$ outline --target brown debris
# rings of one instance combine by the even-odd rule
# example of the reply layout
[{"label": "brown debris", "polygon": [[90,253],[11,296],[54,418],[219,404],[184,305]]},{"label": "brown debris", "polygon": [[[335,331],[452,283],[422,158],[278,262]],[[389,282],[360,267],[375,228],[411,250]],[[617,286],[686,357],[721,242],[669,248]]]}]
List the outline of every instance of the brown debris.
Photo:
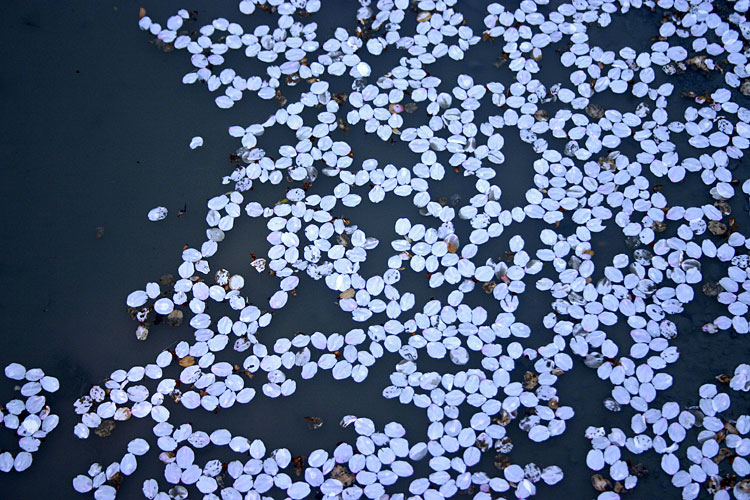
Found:
[{"label": "brown debris", "polygon": [[350,472],[346,466],[339,464],[337,464],[332,470],[330,474],[330,478],[339,480],[345,488],[350,486],[354,483],[355,479],[355,475]]},{"label": "brown debris", "polygon": [[717,236],[721,236],[727,232],[727,225],[719,221],[713,220],[708,221],[708,229],[713,235]]},{"label": "brown debris", "polygon": [[181,359],[180,358],[179,364],[180,366],[185,367],[193,366],[195,363],[195,358],[189,355],[185,357]]},{"label": "brown debris", "polygon": [[613,488],[611,481],[600,474],[596,474],[591,477],[592,484],[595,490],[599,492],[611,491]]},{"label": "brown debris", "polygon": [[173,327],[177,327],[182,324],[184,315],[182,311],[175,309],[167,316],[167,321],[169,325]]},{"label": "brown debris", "polygon": [[113,430],[115,429],[116,425],[115,421],[111,420],[103,420],[100,424],[93,432],[99,437],[106,437],[110,436]]},{"label": "brown debris", "polygon": [[529,390],[533,390],[538,384],[538,376],[532,372],[528,371],[524,373],[523,381],[523,385],[524,389]]}]

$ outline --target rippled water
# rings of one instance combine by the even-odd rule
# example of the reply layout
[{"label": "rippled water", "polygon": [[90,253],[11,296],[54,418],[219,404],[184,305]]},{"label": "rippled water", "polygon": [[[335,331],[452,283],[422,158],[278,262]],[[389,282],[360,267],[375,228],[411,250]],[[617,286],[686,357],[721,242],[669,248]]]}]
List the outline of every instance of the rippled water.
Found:
[{"label": "rippled water", "polygon": [[[133,324],[123,307],[128,292],[175,269],[182,244],[200,244],[207,199],[226,190],[217,180],[231,169],[229,157],[238,143],[225,133],[227,125],[249,122],[270,112],[276,104],[242,101],[230,111],[218,110],[203,88],[180,85],[181,75],[188,70],[185,56],[160,52],[135,25],[141,4],[155,19],[164,19],[180,6],[199,11],[199,20],[235,15],[235,4],[201,1],[177,6],[157,1],[134,3],[29,1],[0,5],[2,43],[0,81],[0,151],[4,181],[0,185],[2,259],[0,366],[15,360],[43,368],[60,379],[63,387],[49,399],[62,424],[44,443],[29,471],[0,475],[0,495],[5,500],[78,497],[70,487],[71,478],[95,462],[117,461],[130,438],[149,435],[152,421],[133,419],[110,437],[79,441],[70,431],[77,420],[70,403],[118,367],[139,365],[179,339],[193,337],[190,328],[153,327],[147,343],[136,341]],[[330,447],[354,434],[337,426],[345,414],[368,415],[381,426],[395,417],[406,426],[412,439],[421,439],[426,419],[422,410],[379,397],[394,364],[386,360],[375,365],[365,383],[333,382],[325,375],[303,383],[294,397],[274,400],[259,396],[250,406],[237,406],[221,412],[220,423],[210,413],[173,410],[177,421],[186,420],[201,428],[224,427],[265,440],[269,448],[286,446],[295,454]],[[536,499],[594,498],[585,458],[589,443],[582,434],[588,424],[628,429],[630,412],[608,413],[601,404],[612,387],[598,380],[594,372],[579,366],[556,384],[562,401],[577,410],[564,435],[546,443],[515,447],[512,457],[516,463],[558,464],[565,469],[565,480],[555,487],[540,486]],[[723,310],[700,293],[675,320],[681,334],[674,340],[682,359],[667,369],[677,380],[666,396],[675,401],[697,402],[697,387],[748,359],[747,339],[724,333],[709,337],[699,328]],[[276,317],[265,342],[298,331],[346,331],[355,325],[342,314],[329,293],[316,293],[316,284],[302,281],[298,299]],[[265,247],[262,223],[242,217],[214,260],[213,268],[245,269],[248,253]],[[533,181],[526,169],[535,155],[516,136],[505,143],[508,171],[495,180],[504,188],[504,203],[518,204]],[[409,200],[392,199],[376,208],[385,217],[373,217],[370,204],[347,212],[350,219],[368,217],[368,230],[382,241],[372,260],[382,263],[395,216],[416,214]],[[464,63],[440,62],[441,77],[450,82],[466,71],[480,80],[510,78],[510,71],[493,67],[497,49],[487,43],[474,49]],[[657,26],[659,19],[642,12],[615,19],[615,28],[593,31],[599,43],[644,48],[649,42],[638,37],[644,22]],[[376,148],[383,164],[407,152],[403,143],[387,148],[380,140],[352,130],[347,141],[363,155]],[[660,471],[640,481],[635,498],[677,498],[678,492]],[[141,461],[134,478],[124,483],[120,498],[140,498],[140,482],[147,477],[162,477],[163,469],[155,458]],[[599,238],[594,249],[604,262],[625,249],[615,227],[610,238]],[[671,199],[711,201],[701,185],[669,186]],[[155,205],[166,205],[173,214],[186,205],[186,215],[153,225],[144,214]],[[546,344],[540,314],[530,306],[516,315],[543,336],[530,345]],[[419,298],[432,296],[424,281],[408,275],[404,282]],[[682,76],[679,85],[698,91],[709,82],[695,73]],[[462,9],[470,21],[482,20],[483,2],[470,2]],[[459,178],[444,195],[472,193],[473,183]],[[524,236],[537,235],[544,224],[532,220],[515,227]],[[739,200],[735,210],[741,230],[747,230],[747,207]],[[551,63],[544,77],[552,83],[563,79],[561,68]],[[265,300],[270,281],[253,284],[252,296]],[[279,194],[259,188],[254,194],[262,202],[275,202]],[[323,417],[323,428],[309,431],[303,416]],[[355,3],[341,2],[342,19],[354,20]],[[195,134],[204,137],[205,145],[193,152],[186,146]],[[643,461],[652,471],[658,471],[657,455],[648,455]],[[528,305],[544,299],[533,288],[524,300]],[[13,444],[10,433],[0,433],[0,450]],[[479,467],[492,473],[491,453],[486,455]],[[328,36],[331,28],[320,20],[319,39]],[[509,235],[492,244],[502,254]],[[0,399],[8,400],[12,387],[0,387]],[[746,407],[748,399],[733,396]]]}]

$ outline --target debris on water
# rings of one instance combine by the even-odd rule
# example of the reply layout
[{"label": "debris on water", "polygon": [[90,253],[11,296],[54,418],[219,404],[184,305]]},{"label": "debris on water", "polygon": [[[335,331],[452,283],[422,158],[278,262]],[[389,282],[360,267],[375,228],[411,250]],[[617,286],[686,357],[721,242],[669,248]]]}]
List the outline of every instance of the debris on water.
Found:
[{"label": "debris on water", "polygon": [[396,114],[400,113],[404,111],[404,107],[403,106],[399,104],[394,103],[389,105],[389,111],[392,113],[396,113]]},{"label": "debris on water", "polygon": [[731,380],[731,377],[723,373],[715,377],[717,381],[721,382],[722,383],[729,384]]},{"label": "debris on water", "polygon": [[591,103],[586,106],[585,111],[588,117],[592,119],[597,120],[601,119],[604,115],[605,111],[601,105]]},{"label": "debris on water", "polygon": [[350,125],[342,118],[338,118],[337,121],[337,125],[338,129],[345,133],[349,133],[350,129]]},{"label": "debris on water", "polygon": [[105,231],[103,226],[100,226],[96,228],[95,232],[95,236],[97,239],[101,239],[104,235],[104,233]]},{"label": "debris on water", "polygon": [[714,220],[710,220],[708,223],[708,229],[713,235],[717,236],[721,236],[727,232],[727,225],[722,222]]},{"label": "debris on water", "polygon": [[598,353],[590,353],[585,356],[584,361],[585,365],[590,368],[597,369],[604,364],[605,360],[602,354]]},{"label": "debris on water", "polygon": [[724,200],[718,200],[714,202],[714,206],[723,214],[721,215],[727,216],[731,214],[732,210],[730,205]]},{"label": "debris on water", "polygon": [[500,56],[492,63],[495,68],[500,68],[505,65],[508,61],[508,57],[504,54]]},{"label": "debris on water", "polygon": [[649,473],[648,469],[641,463],[630,463],[628,469],[631,474],[636,477],[641,478],[646,477]]},{"label": "debris on water", "polygon": [[719,295],[723,290],[719,283],[712,281],[708,281],[703,284],[702,289],[703,294],[709,297],[715,297]]},{"label": "debris on water", "polygon": [[161,285],[166,287],[170,287],[174,286],[175,282],[175,277],[171,274],[164,274],[159,278],[159,282]]},{"label": "debris on water", "polygon": [[95,428],[94,433],[99,437],[109,437],[115,429],[116,425],[115,420],[104,420]]},{"label": "debris on water", "polygon": [[336,464],[333,468],[330,473],[331,479],[336,480],[340,482],[344,488],[351,486],[355,481],[355,475],[348,470],[346,466],[340,464]]},{"label": "debris on water", "polygon": [[344,233],[340,233],[342,234],[337,235],[337,243],[340,245],[344,247],[348,247],[350,244],[350,239],[348,235]]},{"label": "debris on water", "polygon": [[511,465],[511,462],[508,456],[502,453],[498,453],[495,457],[493,462],[495,467],[496,468],[501,471],[505,469]]},{"label": "debris on water", "polygon": [[536,388],[538,384],[538,376],[532,372],[528,371],[524,375],[524,380],[523,385],[524,389],[530,391]]},{"label": "debris on water", "polygon": [[641,242],[639,238],[635,236],[628,236],[630,237],[626,237],[624,241],[626,246],[630,249],[632,249],[636,248],[641,245]]},{"label": "debris on water", "polygon": [[190,355],[186,355],[188,356],[185,356],[180,359],[178,364],[183,367],[190,367],[194,365],[195,365],[196,361],[194,357]]},{"label": "debris on water", "polygon": [[136,328],[136,338],[140,341],[146,341],[148,337],[149,333],[149,329],[146,325],[142,324]]},{"label": "debris on water", "polygon": [[540,109],[535,112],[533,116],[534,116],[535,120],[542,122],[550,121],[549,120],[549,114],[546,110]]},{"label": "debris on water", "polygon": [[663,71],[666,75],[671,76],[678,75],[685,72],[688,69],[684,62],[679,61],[677,62],[671,62],[661,67]]},{"label": "debris on water", "polygon": [[156,48],[162,52],[168,53],[173,51],[176,48],[171,43],[167,43],[160,39],[154,39],[149,41],[151,43],[156,46]]},{"label": "debris on water", "polygon": [[322,419],[318,417],[310,416],[303,417],[307,423],[308,428],[312,430],[319,429],[323,424],[323,419]]},{"label": "debris on water", "polygon": [[591,478],[592,484],[595,490],[599,492],[612,491],[613,487],[612,482],[604,477],[600,474],[594,474]]},{"label": "debris on water", "polygon": [[175,309],[167,316],[167,321],[169,325],[173,327],[177,327],[181,325],[183,321],[183,313],[181,310]]},{"label": "debris on water", "polygon": [[613,412],[617,412],[621,411],[621,406],[617,401],[612,398],[606,398],[603,402],[605,408],[610,411]]}]

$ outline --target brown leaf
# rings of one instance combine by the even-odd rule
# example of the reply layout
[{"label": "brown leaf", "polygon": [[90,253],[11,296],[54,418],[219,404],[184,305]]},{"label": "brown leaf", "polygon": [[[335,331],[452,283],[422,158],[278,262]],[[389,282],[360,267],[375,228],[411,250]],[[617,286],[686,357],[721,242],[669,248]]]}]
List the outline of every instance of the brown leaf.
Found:
[{"label": "brown leaf", "polygon": [[186,356],[179,361],[179,365],[183,367],[187,367],[192,366],[195,364],[195,358],[192,356]]},{"label": "brown leaf", "polygon": [[141,19],[146,16],[146,9],[142,7],[140,7],[139,12],[139,19]]}]

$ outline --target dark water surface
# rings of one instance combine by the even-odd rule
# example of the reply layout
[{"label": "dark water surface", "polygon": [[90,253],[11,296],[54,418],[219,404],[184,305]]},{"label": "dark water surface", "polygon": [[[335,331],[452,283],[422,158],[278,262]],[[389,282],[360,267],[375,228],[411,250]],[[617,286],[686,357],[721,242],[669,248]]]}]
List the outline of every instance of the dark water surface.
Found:
[{"label": "dark water surface", "polygon": [[[139,461],[138,471],[123,483],[118,499],[142,498],[139,487],[146,477],[163,478],[149,418],[122,423],[110,438],[77,439],[71,431],[77,420],[71,403],[115,369],[153,362],[158,352],[179,340],[193,338],[190,327],[153,326],[148,342],[138,342],[124,305],[126,294],[165,273],[175,274],[183,244],[199,245],[205,238],[205,200],[228,190],[219,180],[231,171],[229,156],[239,144],[225,132],[229,125],[261,122],[276,106],[248,96],[229,111],[219,110],[204,87],[181,85],[181,77],[191,69],[184,51],[164,53],[148,42],[151,37],[137,28],[138,8],[143,5],[153,19],[163,21],[180,7],[198,11],[200,26],[218,16],[241,20],[235,2],[182,2],[29,1],[0,3],[0,103],[1,213],[0,367],[16,360],[27,367],[39,367],[60,379],[61,389],[48,399],[61,424],[44,442],[29,471],[0,475],[0,498],[7,500],[85,498],[72,490],[71,479],[97,461],[105,465],[121,457],[128,441],[140,435],[148,440],[153,450]],[[344,414],[371,416],[379,428],[393,418],[407,426],[409,442],[424,440],[425,411],[380,397],[398,357],[388,354],[373,367],[365,383],[334,382],[326,372],[299,384],[295,396],[271,400],[259,394],[250,405],[238,405],[215,416],[203,411],[185,412],[169,404],[173,422],[189,421],[204,431],[224,427],[239,435],[262,438],[269,449],[285,446],[296,456],[320,447],[331,451],[340,440],[352,440],[355,433],[336,424]],[[573,406],[577,414],[564,435],[544,444],[530,443],[513,424],[507,428],[518,444],[510,456],[514,463],[558,464],[565,470],[565,480],[553,488],[538,484],[538,499],[595,498],[585,460],[588,444],[582,433],[588,425],[628,428],[631,411],[610,414],[601,406],[612,387],[581,365],[557,382],[561,404]],[[716,303],[697,292],[696,299],[678,319],[681,360],[666,369],[678,382],[656,400],[697,403],[697,387],[748,359],[748,342],[726,333],[711,337],[700,332],[700,326],[720,313]],[[298,331],[345,332],[355,325],[335,305],[335,295],[320,282],[302,281],[298,295],[262,334],[267,344]],[[245,274],[249,282],[244,292],[256,300],[268,298],[270,279],[258,279],[247,264],[251,250],[260,256],[266,248],[264,222],[241,216],[211,264]],[[345,214],[382,241],[366,266],[383,267],[396,216],[419,217],[408,199],[392,199],[376,208],[367,203]],[[504,190],[503,204],[520,204],[526,189],[532,186],[531,148],[513,137],[506,139],[506,161],[495,180]],[[492,67],[501,45],[484,44],[474,48],[464,63],[440,62],[440,77],[451,86],[457,74],[469,72],[478,80],[509,80],[511,71]],[[616,50],[629,44],[639,50],[658,29],[658,18],[639,13],[615,21],[620,29],[593,30],[598,42]],[[347,139],[358,157],[405,163],[406,146],[397,143],[389,151],[380,140],[353,130]],[[529,279],[518,317],[535,331],[528,345],[546,344],[553,336],[542,329],[540,310],[549,311]],[[651,453],[643,460],[654,473],[640,481],[633,498],[679,498]],[[613,239],[599,238],[595,248],[603,257],[626,251],[618,228],[612,230]],[[404,281],[418,297],[445,296],[411,273]],[[247,197],[270,203],[283,197],[283,188],[262,185]],[[685,183],[676,197],[710,202],[706,189]],[[476,30],[480,27],[484,2],[460,5]],[[147,222],[146,211],[159,204],[169,208],[170,216],[160,224]],[[356,2],[342,3],[339,24],[353,28]],[[268,152],[293,136],[284,134],[259,139]],[[544,224],[531,220],[520,227],[521,235],[536,238]],[[551,60],[545,83],[562,81],[562,69]],[[470,194],[474,183],[456,176],[453,192]],[[326,422],[320,430],[308,430],[303,416],[321,416]],[[651,22],[642,41],[620,35]],[[0,434],[0,448],[16,447],[11,431]],[[203,137],[206,145],[192,152],[187,145],[195,134]],[[12,386],[3,378],[0,401],[12,399]],[[487,453],[479,467],[494,474],[491,453]],[[504,235],[491,250],[503,254],[510,235]],[[322,19],[317,40],[324,40],[332,32]],[[456,370],[451,364],[435,362],[435,370]],[[688,76],[685,85],[703,85],[705,81]],[[490,317],[500,310],[486,298]],[[622,329],[622,346],[630,345],[626,329]],[[180,219],[173,215],[185,205],[188,212]],[[320,190],[333,185],[323,178]]]}]

